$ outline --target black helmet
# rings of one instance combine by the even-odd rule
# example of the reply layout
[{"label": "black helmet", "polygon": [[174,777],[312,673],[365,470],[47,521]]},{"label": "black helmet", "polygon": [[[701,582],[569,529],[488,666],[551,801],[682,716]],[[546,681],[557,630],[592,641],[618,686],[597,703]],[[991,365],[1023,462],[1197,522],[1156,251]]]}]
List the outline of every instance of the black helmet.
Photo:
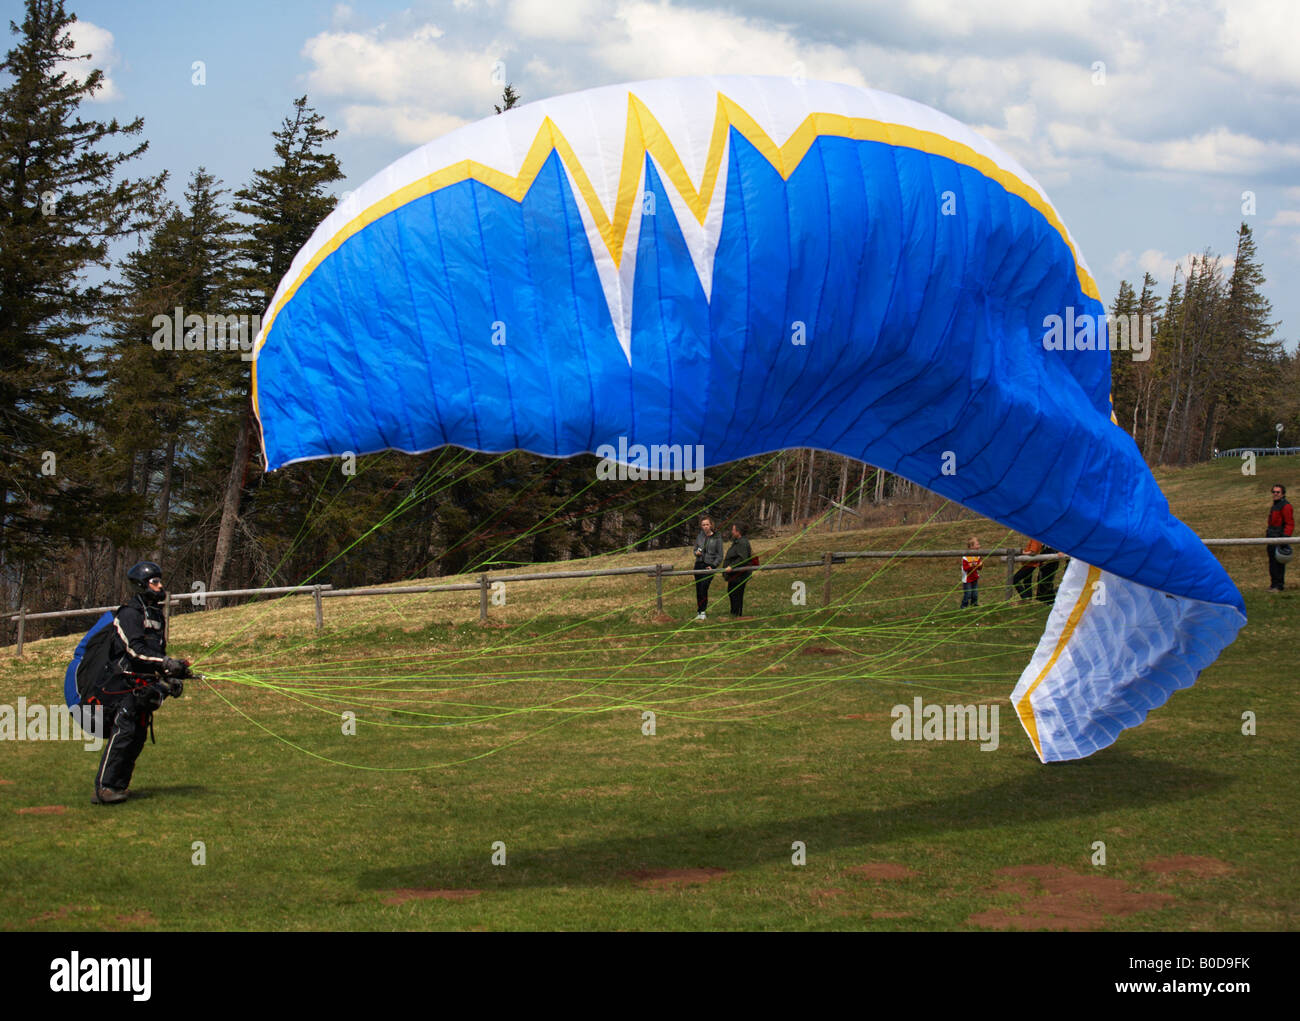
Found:
[{"label": "black helmet", "polygon": [[162,569],[155,563],[148,561],[144,561],[136,564],[128,570],[127,577],[133,590],[152,602],[160,602],[165,596],[165,592],[161,590],[152,590],[149,583],[153,578],[162,579]]}]

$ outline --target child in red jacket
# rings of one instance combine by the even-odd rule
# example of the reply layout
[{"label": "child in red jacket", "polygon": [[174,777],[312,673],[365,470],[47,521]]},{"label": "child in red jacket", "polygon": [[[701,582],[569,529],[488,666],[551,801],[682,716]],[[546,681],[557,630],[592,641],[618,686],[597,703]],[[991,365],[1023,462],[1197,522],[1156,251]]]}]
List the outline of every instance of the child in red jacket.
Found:
[{"label": "child in red jacket", "polygon": [[961,572],[963,592],[962,608],[969,606],[974,607],[978,605],[978,587],[979,571],[982,564],[982,557],[978,555],[981,548],[978,537],[973,536],[968,539],[968,554],[961,559]]}]

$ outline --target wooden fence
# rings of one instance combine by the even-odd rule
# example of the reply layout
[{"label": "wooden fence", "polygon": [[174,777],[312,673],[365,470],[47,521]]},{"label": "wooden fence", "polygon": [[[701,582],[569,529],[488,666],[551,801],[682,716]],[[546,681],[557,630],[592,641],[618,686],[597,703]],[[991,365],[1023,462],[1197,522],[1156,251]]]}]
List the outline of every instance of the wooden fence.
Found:
[{"label": "wooden fence", "polygon": [[[165,612],[187,601],[201,607],[210,598],[245,596],[270,596],[309,595],[313,598],[317,632],[324,630],[324,600],[329,598],[479,591],[480,622],[488,622],[491,590],[496,583],[504,584],[632,575],[653,577],[655,584],[657,610],[663,612],[663,579],[717,573],[673,568],[669,565],[657,564],[648,566],[579,571],[561,571],[503,575],[477,574],[474,580],[431,585],[374,587],[337,589],[328,584],[174,594],[168,597]],[[822,568],[824,607],[831,604],[833,566],[857,559],[961,558],[968,550],[919,551],[913,550],[825,552],[820,559],[760,565],[750,570],[757,572]],[[111,606],[33,613],[23,609],[0,618],[16,624],[15,656],[22,656],[27,621],[100,615],[118,608]],[[1025,557],[1018,548],[980,550],[980,556],[986,559],[1004,558],[1006,566],[1005,600],[1015,599],[1013,580],[1017,564],[1070,559],[1062,553]],[[1292,538],[1203,539],[1207,546],[1291,544]]]}]

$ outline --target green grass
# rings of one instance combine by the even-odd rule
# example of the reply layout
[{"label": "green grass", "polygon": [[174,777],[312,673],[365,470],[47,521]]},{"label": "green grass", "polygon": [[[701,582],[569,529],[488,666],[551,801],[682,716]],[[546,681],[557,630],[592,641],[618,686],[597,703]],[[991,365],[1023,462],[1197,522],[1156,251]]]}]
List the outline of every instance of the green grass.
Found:
[{"label": "green grass", "polygon": [[[1214,667],[1109,749],[1076,764],[1039,765],[1006,700],[1042,629],[1046,606],[1002,604],[999,568],[986,571],[979,613],[959,613],[955,562],[855,563],[835,568],[833,607],[821,609],[821,570],[759,574],[749,587],[748,620],[695,623],[689,579],[666,587],[667,621],[656,618],[650,582],[626,577],[511,587],[490,628],[478,628],[475,594],[327,602],[327,633],[317,640],[307,599],[197,614],[176,620],[171,645],[223,679],[197,684],[157,715],[158,744],[143,751],[129,803],[109,808],[88,803],[97,756],[72,743],[0,743],[0,926],[11,929],[963,929],[1005,924],[1151,930],[1296,928],[1297,711],[1293,701],[1297,597],[1268,595],[1263,555],[1254,549],[1221,557],[1244,592],[1252,621]],[[1175,511],[1203,536],[1259,533],[1272,477],[1243,478],[1234,465],[1208,465],[1160,476]],[[1009,541],[997,525],[961,521],[755,543],[764,561],[804,558],[828,548],[955,548],[975,528],[987,548]],[[1000,747],[891,740],[891,707],[919,697],[999,706]],[[73,638],[31,643],[22,659],[0,658],[0,703],[57,701]],[[392,899],[391,890],[479,890],[469,899]],[[648,871],[724,869],[693,881],[649,883]],[[1026,864],[1065,870],[1027,881],[998,871]],[[911,873],[879,880],[853,870],[885,862]],[[671,560],[662,552],[616,558],[619,565]],[[1179,871],[1147,867],[1170,857],[1198,859]],[[358,712],[356,736],[341,733],[340,711]],[[791,605],[793,580],[807,583],[808,606]],[[1244,711],[1257,715],[1257,735],[1241,734]],[[1090,864],[1095,841],[1106,843],[1106,866]],[[643,711],[656,712],[656,735],[642,734]],[[506,866],[490,863],[495,841],[505,842]],[[806,865],[791,864],[793,842],[806,845]],[[205,843],[206,865],[191,864],[194,841]],[[717,581],[715,614],[726,607]]]}]

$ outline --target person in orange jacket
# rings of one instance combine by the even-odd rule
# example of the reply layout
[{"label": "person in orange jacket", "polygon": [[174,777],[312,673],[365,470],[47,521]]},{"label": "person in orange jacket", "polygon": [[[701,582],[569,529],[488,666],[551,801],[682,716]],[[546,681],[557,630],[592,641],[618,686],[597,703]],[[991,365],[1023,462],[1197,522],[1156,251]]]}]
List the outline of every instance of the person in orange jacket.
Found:
[{"label": "person in orange jacket", "polygon": [[[1028,562],[1021,565],[1013,577],[1013,582],[1021,600],[1028,600],[1034,597],[1034,576],[1039,567],[1039,562]],[[1033,556],[1041,554],[1043,547],[1043,543],[1035,539],[1029,539],[1022,551],[1022,555]]]}]

